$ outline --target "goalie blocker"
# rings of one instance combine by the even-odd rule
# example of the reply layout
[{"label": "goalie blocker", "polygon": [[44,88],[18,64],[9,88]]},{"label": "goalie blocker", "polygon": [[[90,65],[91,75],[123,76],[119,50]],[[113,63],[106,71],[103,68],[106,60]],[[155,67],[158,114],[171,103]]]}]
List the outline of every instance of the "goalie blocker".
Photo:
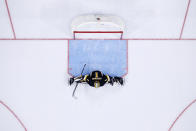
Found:
[{"label": "goalie blocker", "polygon": [[122,77],[116,77],[118,76],[112,77],[110,76],[102,73],[101,71],[94,71],[89,74],[85,75],[81,75],[77,77],[74,77],[70,78],[69,83],[71,85],[74,83],[72,82],[81,83],[86,83],[93,87],[97,88],[103,86],[107,83],[111,84],[112,85],[115,83],[113,82],[120,83],[118,84],[123,85],[124,81]]}]

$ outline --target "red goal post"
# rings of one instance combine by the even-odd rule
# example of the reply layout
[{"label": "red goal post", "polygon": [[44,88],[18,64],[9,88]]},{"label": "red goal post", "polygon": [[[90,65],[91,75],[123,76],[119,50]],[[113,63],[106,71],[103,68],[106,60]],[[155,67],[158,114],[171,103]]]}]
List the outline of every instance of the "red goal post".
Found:
[{"label": "red goal post", "polygon": [[123,35],[123,31],[73,31],[73,38],[76,39],[122,39]]}]

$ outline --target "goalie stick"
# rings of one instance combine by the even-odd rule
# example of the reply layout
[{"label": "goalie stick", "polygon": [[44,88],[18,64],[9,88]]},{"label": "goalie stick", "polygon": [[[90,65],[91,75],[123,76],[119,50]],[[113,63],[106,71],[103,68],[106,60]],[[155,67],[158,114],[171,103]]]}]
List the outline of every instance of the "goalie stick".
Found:
[{"label": "goalie stick", "polygon": [[[78,97],[75,97],[75,93],[79,83],[79,81],[77,82],[72,94],[72,97],[76,98]],[[81,73],[81,78],[83,73],[83,72],[86,65],[85,63]]]}]

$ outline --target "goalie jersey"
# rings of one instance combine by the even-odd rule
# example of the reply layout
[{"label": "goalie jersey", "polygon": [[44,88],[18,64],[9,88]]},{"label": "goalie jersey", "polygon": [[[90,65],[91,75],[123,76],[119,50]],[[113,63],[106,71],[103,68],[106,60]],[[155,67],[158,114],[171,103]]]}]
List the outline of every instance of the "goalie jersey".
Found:
[{"label": "goalie jersey", "polygon": [[86,83],[93,87],[97,88],[103,86],[107,83],[111,84],[112,86],[114,82],[119,83],[121,85],[123,85],[124,82],[122,77],[116,77],[118,76],[112,77],[110,76],[102,73],[101,71],[94,71],[90,73],[90,74],[78,76],[79,77],[74,77],[70,78],[69,82],[70,86],[74,81],[78,83]]},{"label": "goalie jersey", "polygon": [[91,86],[95,87],[96,88],[102,86],[106,85],[104,84],[108,82],[109,83],[111,83],[111,77],[107,75],[104,75],[102,72],[98,71],[94,71],[89,74],[84,76],[83,80],[89,84]]}]

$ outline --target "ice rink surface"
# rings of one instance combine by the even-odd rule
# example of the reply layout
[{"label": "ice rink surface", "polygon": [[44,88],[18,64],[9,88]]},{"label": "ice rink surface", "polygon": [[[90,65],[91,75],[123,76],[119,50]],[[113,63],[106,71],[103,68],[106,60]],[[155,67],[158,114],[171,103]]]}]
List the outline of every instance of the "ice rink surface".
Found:
[{"label": "ice rink surface", "polygon": [[[78,0],[9,0],[0,0],[0,131],[93,131],[181,131],[196,131],[196,125],[196,34],[196,0],[151,0],[147,1],[143,0],[88,0],[84,1]],[[84,85],[80,85],[76,93],[77,101],[71,97],[73,88],[68,86],[67,81],[69,77],[67,70],[68,60],[68,39],[72,38],[70,26],[72,19],[78,15],[95,13],[102,14],[111,14],[119,16],[125,21],[126,27],[123,38],[128,40],[128,73],[125,77],[125,86],[121,87],[117,85],[113,86],[108,85],[102,88],[97,89]]]}]

